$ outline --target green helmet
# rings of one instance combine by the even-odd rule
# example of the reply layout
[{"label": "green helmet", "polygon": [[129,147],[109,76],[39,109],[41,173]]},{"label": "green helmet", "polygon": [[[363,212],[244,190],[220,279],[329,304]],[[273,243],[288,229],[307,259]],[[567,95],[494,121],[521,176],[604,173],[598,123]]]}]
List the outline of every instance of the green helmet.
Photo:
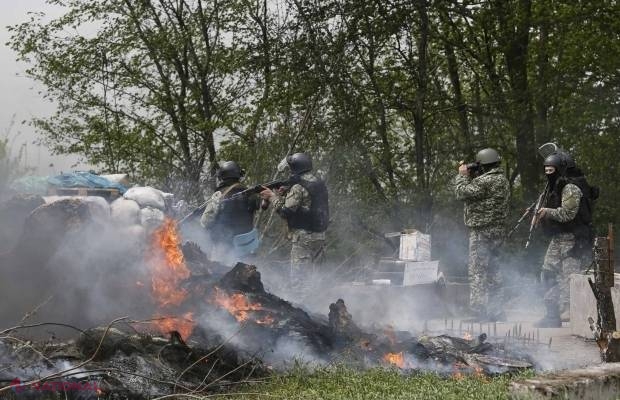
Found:
[{"label": "green helmet", "polygon": [[500,162],[500,158],[499,153],[495,150],[491,148],[486,148],[479,151],[476,156],[476,162],[481,163],[479,164],[485,165],[492,164]]}]

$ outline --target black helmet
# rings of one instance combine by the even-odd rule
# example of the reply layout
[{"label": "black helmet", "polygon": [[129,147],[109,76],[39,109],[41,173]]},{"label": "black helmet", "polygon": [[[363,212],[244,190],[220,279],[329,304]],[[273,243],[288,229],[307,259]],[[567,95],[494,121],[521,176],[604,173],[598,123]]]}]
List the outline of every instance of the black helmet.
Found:
[{"label": "black helmet", "polygon": [[476,156],[476,162],[477,162],[483,165],[494,164],[499,162],[500,158],[499,153],[495,150],[491,148],[487,148],[479,151]]},{"label": "black helmet", "polygon": [[296,153],[287,157],[287,162],[292,173],[298,175],[312,170],[312,162],[311,158],[308,154],[304,153]]},{"label": "black helmet", "polygon": [[563,156],[557,153],[554,153],[549,155],[544,159],[544,166],[551,166],[555,167],[558,173],[563,174],[564,174],[566,166],[566,162]]},{"label": "black helmet", "polygon": [[562,154],[564,161],[564,162],[566,169],[576,168],[576,163],[573,157],[568,153],[564,151]]},{"label": "black helmet", "polygon": [[222,181],[229,179],[240,179],[245,173],[239,166],[236,162],[232,161],[224,161],[221,165],[217,172],[217,178]]}]

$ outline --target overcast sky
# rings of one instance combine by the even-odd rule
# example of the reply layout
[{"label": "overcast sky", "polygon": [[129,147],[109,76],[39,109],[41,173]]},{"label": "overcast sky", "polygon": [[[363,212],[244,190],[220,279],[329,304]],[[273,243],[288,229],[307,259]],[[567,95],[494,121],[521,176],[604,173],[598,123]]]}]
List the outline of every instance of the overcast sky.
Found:
[{"label": "overcast sky", "polygon": [[0,16],[0,88],[0,137],[4,137],[13,119],[15,123],[10,132],[10,137],[15,137],[15,147],[26,143],[27,157],[27,163],[37,169],[37,173],[42,175],[53,174],[73,169],[72,167],[77,161],[77,157],[57,156],[52,156],[47,148],[32,144],[37,138],[37,134],[30,126],[20,124],[24,120],[28,120],[35,116],[43,116],[51,114],[54,110],[54,105],[42,99],[38,92],[43,88],[30,79],[24,76],[25,65],[16,61],[16,55],[6,44],[10,36],[5,26],[27,21],[27,11],[42,11],[49,15],[60,15],[61,9],[47,5],[44,0],[0,0],[2,5]]}]

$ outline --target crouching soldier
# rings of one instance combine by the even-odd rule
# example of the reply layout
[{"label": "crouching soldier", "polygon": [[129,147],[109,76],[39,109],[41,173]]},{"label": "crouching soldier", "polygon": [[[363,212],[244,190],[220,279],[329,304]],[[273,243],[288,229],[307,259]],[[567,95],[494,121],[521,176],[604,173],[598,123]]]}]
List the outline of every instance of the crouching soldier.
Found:
[{"label": "crouching soldier", "polygon": [[227,262],[234,262],[256,249],[258,240],[254,226],[254,214],[259,207],[260,199],[257,195],[241,196],[233,196],[247,188],[239,182],[244,172],[235,161],[227,161],[222,163],[217,173],[218,186],[207,203],[199,224],[209,232],[212,247],[212,257],[216,260]]}]

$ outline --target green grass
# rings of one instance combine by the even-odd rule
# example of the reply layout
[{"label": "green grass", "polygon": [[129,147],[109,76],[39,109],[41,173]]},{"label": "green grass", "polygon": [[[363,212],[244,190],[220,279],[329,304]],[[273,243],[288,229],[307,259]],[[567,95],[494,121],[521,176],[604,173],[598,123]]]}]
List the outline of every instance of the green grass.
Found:
[{"label": "green grass", "polygon": [[405,375],[396,370],[374,369],[361,372],[339,367],[331,367],[310,373],[302,369],[296,370],[285,375],[275,375],[263,383],[248,385],[238,389],[235,395],[228,394],[225,398],[239,400],[250,400],[275,398],[279,399],[322,400],[375,400],[459,399],[508,399],[507,388],[512,377],[504,376],[491,378],[483,377],[467,377],[460,379],[440,376],[434,373],[424,373]]}]

